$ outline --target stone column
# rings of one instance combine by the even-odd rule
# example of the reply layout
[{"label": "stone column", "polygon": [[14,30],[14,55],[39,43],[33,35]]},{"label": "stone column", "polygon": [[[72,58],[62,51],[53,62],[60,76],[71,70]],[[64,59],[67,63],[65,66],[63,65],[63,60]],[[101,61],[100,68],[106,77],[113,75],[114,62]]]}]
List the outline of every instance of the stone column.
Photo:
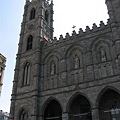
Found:
[{"label": "stone column", "polygon": [[98,108],[94,108],[91,110],[92,114],[92,120],[99,120],[99,112]]},{"label": "stone column", "polygon": [[68,113],[63,113],[62,116],[62,120],[69,120],[69,116]]}]

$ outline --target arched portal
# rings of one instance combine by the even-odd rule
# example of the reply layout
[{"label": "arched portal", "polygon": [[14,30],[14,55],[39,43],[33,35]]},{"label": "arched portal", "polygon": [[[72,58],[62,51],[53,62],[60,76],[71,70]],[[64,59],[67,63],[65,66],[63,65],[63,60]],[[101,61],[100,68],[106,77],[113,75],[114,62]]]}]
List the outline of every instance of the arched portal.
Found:
[{"label": "arched portal", "polygon": [[44,115],[44,120],[62,120],[62,110],[60,105],[56,100],[52,100],[48,105],[45,110]]},{"label": "arched portal", "polygon": [[75,98],[70,106],[70,120],[92,120],[91,109],[89,101],[84,97],[84,96],[80,95]]},{"label": "arched portal", "polygon": [[108,89],[102,96],[99,103],[99,116],[100,120],[120,120],[120,95],[116,92],[114,90]]}]

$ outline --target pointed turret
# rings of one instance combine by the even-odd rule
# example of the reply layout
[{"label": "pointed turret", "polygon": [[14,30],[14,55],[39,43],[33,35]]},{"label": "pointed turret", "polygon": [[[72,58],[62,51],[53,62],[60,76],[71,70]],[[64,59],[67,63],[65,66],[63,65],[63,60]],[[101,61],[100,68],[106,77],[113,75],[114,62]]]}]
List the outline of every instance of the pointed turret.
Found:
[{"label": "pointed turret", "polygon": [[120,0],[106,0],[106,4],[108,9],[108,13],[110,18],[110,22],[111,26],[114,39],[116,47],[116,50],[119,57],[120,53],[120,34],[119,36],[120,28]]}]

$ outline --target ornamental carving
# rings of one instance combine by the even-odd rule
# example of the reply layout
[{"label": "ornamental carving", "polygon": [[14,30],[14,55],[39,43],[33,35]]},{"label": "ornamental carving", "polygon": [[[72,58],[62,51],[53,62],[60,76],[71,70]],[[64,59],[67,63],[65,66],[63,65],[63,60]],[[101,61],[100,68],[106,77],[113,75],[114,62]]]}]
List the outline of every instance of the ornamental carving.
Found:
[{"label": "ornamental carving", "polygon": [[28,30],[32,30],[36,28],[35,27],[33,24],[31,24],[27,26]]}]

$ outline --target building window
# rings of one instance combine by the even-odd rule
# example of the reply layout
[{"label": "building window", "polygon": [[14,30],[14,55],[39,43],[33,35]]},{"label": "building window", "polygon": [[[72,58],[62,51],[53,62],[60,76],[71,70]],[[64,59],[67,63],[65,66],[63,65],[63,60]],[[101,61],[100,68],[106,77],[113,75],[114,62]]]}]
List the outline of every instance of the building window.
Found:
[{"label": "building window", "polygon": [[2,73],[3,69],[4,68],[0,67],[0,76],[2,76]]},{"label": "building window", "polygon": [[47,106],[45,110],[43,118],[45,118],[42,120],[62,120],[62,110],[60,105],[56,100],[52,100]]},{"label": "building window", "polygon": [[3,69],[4,68],[0,67],[0,85],[2,81],[2,77]]},{"label": "building window", "polygon": [[27,50],[28,50],[32,49],[32,45],[33,37],[31,34],[28,38],[27,43]]},{"label": "building window", "polygon": [[89,101],[88,102],[87,98],[83,97],[85,96],[80,95],[76,97],[73,101],[70,106],[69,117],[70,115],[70,120],[92,120],[91,107]]},{"label": "building window", "polygon": [[19,120],[27,120],[28,118],[27,112],[24,110],[22,110],[19,117]]},{"label": "building window", "polygon": [[49,14],[47,10],[45,12],[45,21],[48,23]]},{"label": "building window", "polygon": [[100,100],[99,107],[99,112],[100,120],[119,120],[120,116],[120,97],[119,93],[116,92],[116,91],[109,89],[102,95],[102,96]]},{"label": "building window", "polygon": [[30,81],[29,83],[30,79],[30,63],[26,63],[25,67],[24,68],[24,73],[23,82],[23,86],[29,85]]},{"label": "building window", "polygon": [[35,17],[35,8],[32,8],[30,15],[30,20],[34,19]]}]

